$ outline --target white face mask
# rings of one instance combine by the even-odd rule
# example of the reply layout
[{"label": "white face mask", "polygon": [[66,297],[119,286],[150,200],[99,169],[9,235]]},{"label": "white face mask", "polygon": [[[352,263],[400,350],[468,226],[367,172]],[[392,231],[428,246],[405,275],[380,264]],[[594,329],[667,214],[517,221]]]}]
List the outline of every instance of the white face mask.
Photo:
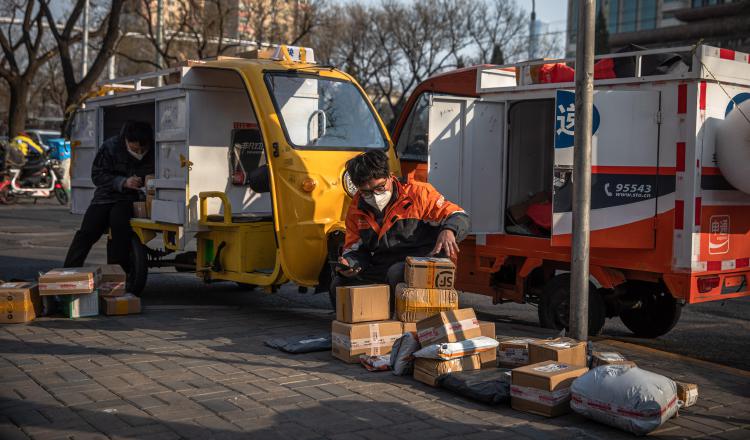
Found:
[{"label": "white face mask", "polygon": [[365,202],[382,212],[387,206],[391,199],[392,195],[392,191],[387,191],[381,194],[374,194],[365,196],[363,195]]},{"label": "white face mask", "polygon": [[141,160],[142,160],[146,153],[137,153],[131,150],[130,148],[126,147],[126,149],[130,155],[140,161]]}]

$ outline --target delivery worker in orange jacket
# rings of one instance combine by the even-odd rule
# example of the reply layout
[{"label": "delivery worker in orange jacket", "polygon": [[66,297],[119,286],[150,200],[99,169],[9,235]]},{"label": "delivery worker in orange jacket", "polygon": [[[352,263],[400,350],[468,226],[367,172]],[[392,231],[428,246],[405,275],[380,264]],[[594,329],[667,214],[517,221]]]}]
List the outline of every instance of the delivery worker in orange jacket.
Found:
[{"label": "delivery worker in orange jacket", "polygon": [[346,168],[353,183],[358,189],[350,205],[346,219],[346,235],[344,247],[331,288],[331,298],[335,298],[336,287],[340,286],[379,283],[391,285],[391,311],[396,284],[403,281],[405,260],[407,256],[443,255],[455,259],[459,251],[458,244],[468,232],[470,221],[466,212],[457,205],[447,200],[430,184],[416,181],[401,182],[390,173],[387,155],[382,151],[373,149],[348,161]]}]

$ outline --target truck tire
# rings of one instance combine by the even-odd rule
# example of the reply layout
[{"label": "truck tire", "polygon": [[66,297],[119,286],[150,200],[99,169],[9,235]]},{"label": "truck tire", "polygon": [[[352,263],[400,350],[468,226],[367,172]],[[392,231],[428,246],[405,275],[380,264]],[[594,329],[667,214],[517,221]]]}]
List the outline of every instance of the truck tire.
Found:
[{"label": "truck tire", "polygon": [[[538,308],[539,321],[542,327],[560,330],[569,328],[570,284],[571,275],[568,273],[557,276],[548,281],[544,287]],[[599,335],[604,327],[606,310],[604,300],[593,284],[589,282],[589,299],[588,334],[594,336]]]},{"label": "truck tire", "polygon": [[131,240],[130,265],[130,269],[127,274],[126,283],[126,291],[139,297],[146,284],[148,272],[148,264],[147,249],[136,236],[133,236]]},{"label": "truck tire", "polygon": [[669,293],[664,291],[659,284],[643,282],[629,282],[627,287],[629,292],[639,297],[642,307],[621,311],[620,318],[624,325],[638,337],[645,338],[656,338],[669,332],[677,323],[681,315],[682,306]]}]

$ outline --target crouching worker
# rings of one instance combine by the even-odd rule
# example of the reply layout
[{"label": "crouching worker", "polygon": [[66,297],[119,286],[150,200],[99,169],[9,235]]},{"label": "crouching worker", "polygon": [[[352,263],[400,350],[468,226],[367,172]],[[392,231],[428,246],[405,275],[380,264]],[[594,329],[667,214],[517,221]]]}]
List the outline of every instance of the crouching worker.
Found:
[{"label": "crouching worker", "polygon": [[129,254],[131,246],[132,231],[129,220],[133,217],[133,202],[141,199],[146,175],[154,174],[153,132],[151,126],[144,122],[127,121],[122,128],[120,135],[107,139],[100,148],[93,162],[91,176],[96,187],[93,198],[83,218],[80,228],[76,233],[70,246],[64,263],[65,267],[82,267],[92,247],[109,229],[113,239],[108,248],[108,264],[120,264],[125,271],[129,272]]},{"label": "crouching worker", "polygon": [[412,181],[402,182],[390,173],[387,155],[378,149],[361,154],[348,162],[346,168],[351,180],[358,189],[350,205],[346,218],[346,235],[343,253],[336,270],[337,274],[331,285],[331,293],[334,298],[337,287],[366,284],[389,284],[391,288],[391,314],[394,310],[394,297],[396,285],[404,280],[405,260],[407,256],[419,256],[440,255],[455,259],[459,251],[458,243],[464,238],[469,228],[469,216],[457,205],[448,201],[430,184]]}]

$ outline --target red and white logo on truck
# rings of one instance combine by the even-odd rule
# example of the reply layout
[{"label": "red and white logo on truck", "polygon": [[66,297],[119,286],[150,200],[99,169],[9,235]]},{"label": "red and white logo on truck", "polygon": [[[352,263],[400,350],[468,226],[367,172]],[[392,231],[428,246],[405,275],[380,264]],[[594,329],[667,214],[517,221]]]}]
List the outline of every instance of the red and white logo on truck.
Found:
[{"label": "red and white logo on truck", "polygon": [[729,252],[730,236],[730,215],[717,215],[710,217],[709,249],[709,254],[715,255],[718,254],[725,254]]}]

